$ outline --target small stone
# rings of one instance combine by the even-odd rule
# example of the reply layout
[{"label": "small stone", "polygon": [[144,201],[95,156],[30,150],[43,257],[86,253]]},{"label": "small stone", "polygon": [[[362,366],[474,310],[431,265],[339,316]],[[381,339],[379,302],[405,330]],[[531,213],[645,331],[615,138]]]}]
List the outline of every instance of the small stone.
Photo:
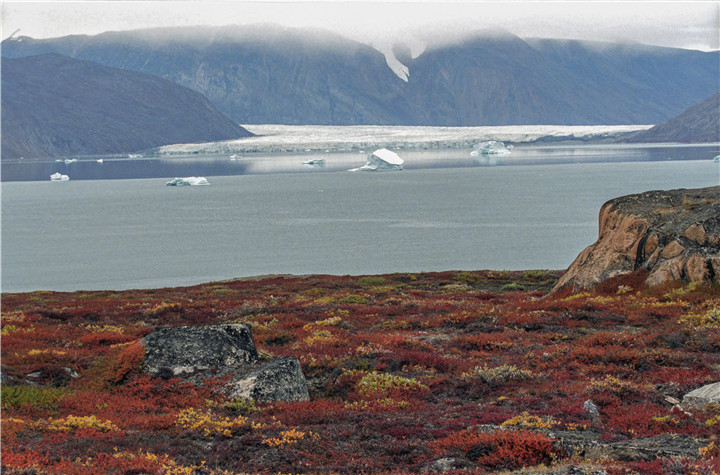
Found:
[{"label": "small stone", "polygon": [[591,415],[595,417],[601,416],[599,410],[595,404],[592,400],[586,400],[583,404],[583,408]]},{"label": "small stone", "polygon": [[448,457],[446,458],[438,459],[420,469],[421,473],[442,473],[450,471],[456,467],[457,462],[455,458]]},{"label": "small stone", "polygon": [[665,401],[673,405],[681,404],[679,400],[675,398],[670,396],[666,396],[665,399]]}]

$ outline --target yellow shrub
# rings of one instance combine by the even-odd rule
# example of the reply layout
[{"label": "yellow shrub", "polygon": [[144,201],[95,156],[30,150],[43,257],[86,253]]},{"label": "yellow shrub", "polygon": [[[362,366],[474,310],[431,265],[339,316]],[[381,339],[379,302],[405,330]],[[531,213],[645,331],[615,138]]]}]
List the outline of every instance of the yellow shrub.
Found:
[{"label": "yellow shrub", "polygon": [[533,428],[537,428],[550,429],[560,424],[559,422],[549,417],[542,418],[538,416],[531,415],[527,412],[524,412],[517,416],[507,420],[500,425],[503,426],[515,426]]},{"label": "yellow shrub", "polygon": [[618,395],[626,394],[630,392],[639,390],[640,388],[634,383],[627,381],[623,381],[611,375],[607,375],[602,379],[593,379],[585,389],[589,392],[593,392],[608,391]]},{"label": "yellow shrub", "polygon": [[715,306],[707,310],[706,312],[697,314],[689,314],[681,316],[679,320],[680,323],[687,325],[696,329],[720,329],[720,307]]},{"label": "yellow shrub", "polygon": [[274,447],[282,448],[287,446],[296,444],[307,437],[309,439],[316,440],[320,440],[320,436],[310,431],[306,432],[291,429],[282,432],[280,437],[269,438],[262,441],[262,444]]},{"label": "yellow shrub", "polygon": [[248,419],[241,416],[237,416],[233,418],[219,416],[208,411],[200,412],[192,408],[183,410],[179,413],[176,419],[176,424],[183,429],[195,432],[200,432],[206,437],[221,435],[227,437],[232,437],[234,433],[241,429],[249,427]]},{"label": "yellow shrub", "polygon": [[48,430],[69,431],[82,428],[87,428],[105,432],[121,430],[110,421],[104,421],[97,419],[95,415],[89,416],[76,416],[70,415],[64,418],[50,419],[45,422],[41,421],[39,424],[44,428]]}]

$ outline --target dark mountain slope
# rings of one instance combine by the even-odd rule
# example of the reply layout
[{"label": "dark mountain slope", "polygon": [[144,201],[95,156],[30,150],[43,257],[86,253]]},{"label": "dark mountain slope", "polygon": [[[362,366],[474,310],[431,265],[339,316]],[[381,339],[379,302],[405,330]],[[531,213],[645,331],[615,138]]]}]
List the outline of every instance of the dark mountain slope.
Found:
[{"label": "dark mountain slope", "polygon": [[368,46],[329,33],[283,28],[272,25],[241,27],[153,29],[128,32],[110,32],[95,36],[74,36],[48,40],[3,41],[3,54],[14,56],[40,52],[55,52],[115,67],[155,74],[200,92],[231,118],[242,123],[327,124],[349,125],[366,123],[389,124],[409,122],[404,106],[395,107],[401,93],[402,82],[387,66],[383,55]]},{"label": "dark mountain slope", "polygon": [[518,37],[508,34],[497,34],[491,38],[479,38],[462,44],[427,51],[409,64],[410,76],[408,87],[409,103],[418,106],[425,100],[427,107],[418,107],[416,111],[421,123],[429,125],[440,122],[456,125],[566,124],[605,124],[623,122],[611,112],[601,108],[602,99],[598,93],[575,73],[546,58]]},{"label": "dark mountain slope", "polygon": [[52,54],[15,59],[2,58],[2,158],[61,156],[79,154],[127,153],[173,143],[214,141],[250,136],[248,132],[221,114],[208,100],[198,93],[156,76],[106,67],[87,61],[80,61],[57,54]]},{"label": "dark mountain slope", "polygon": [[447,125],[566,124],[654,124],[670,118],[717,90],[720,54],[640,45],[621,45],[559,40],[523,40],[507,32],[486,32],[460,44],[432,48],[413,60],[405,53],[401,59],[410,68],[409,82],[404,82],[390,70],[382,54],[368,46],[328,33],[264,25],[251,27],[205,27],[143,30],[41,40],[13,38],[2,43],[2,54],[13,57],[44,52],[56,52],[112,66],[155,74],[201,92],[230,117],[241,123]]},{"label": "dark mountain slope", "polygon": [[532,39],[527,42],[545,57],[574,72],[583,83],[592,86],[604,100],[599,105],[601,109],[612,109],[627,118],[625,123],[656,124],[679,114],[687,108],[716,92],[720,86],[720,53],[658,47],[639,44],[621,44],[564,40],[542,40]]},{"label": "dark mountain slope", "polygon": [[720,92],[689,108],[680,115],[640,133],[623,141],[634,143],[646,143],[653,142],[657,143],[668,142],[693,143],[713,143],[720,142]]}]

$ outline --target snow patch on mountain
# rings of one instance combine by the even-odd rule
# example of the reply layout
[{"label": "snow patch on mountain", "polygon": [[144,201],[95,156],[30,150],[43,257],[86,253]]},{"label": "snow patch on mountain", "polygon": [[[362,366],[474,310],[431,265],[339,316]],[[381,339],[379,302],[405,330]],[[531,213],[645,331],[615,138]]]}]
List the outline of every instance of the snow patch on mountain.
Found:
[{"label": "snow patch on mountain", "polygon": [[409,73],[410,73],[409,68],[399,61],[395,56],[392,51],[388,50],[383,52],[388,66],[399,78],[408,83]]}]

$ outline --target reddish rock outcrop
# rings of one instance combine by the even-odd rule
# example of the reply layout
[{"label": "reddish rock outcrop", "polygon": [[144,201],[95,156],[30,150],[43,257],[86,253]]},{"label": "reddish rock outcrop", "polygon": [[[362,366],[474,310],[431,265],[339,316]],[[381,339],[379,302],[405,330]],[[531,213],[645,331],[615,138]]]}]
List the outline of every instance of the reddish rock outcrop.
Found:
[{"label": "reddish rock outcrop", "polygon": [[648,274],[646,281],[648,285],[657,285],[670,280],[720,282],[720,186],[699,189],[682,189],[666,191],[653,191],[616,198],[602,205],[599,216],[599,236],[597,242],[582,251],[554,287],[553,292],[570,287],[577,290],[590,288],[608,278],[619,276],[638,270],[645,270]]}]

